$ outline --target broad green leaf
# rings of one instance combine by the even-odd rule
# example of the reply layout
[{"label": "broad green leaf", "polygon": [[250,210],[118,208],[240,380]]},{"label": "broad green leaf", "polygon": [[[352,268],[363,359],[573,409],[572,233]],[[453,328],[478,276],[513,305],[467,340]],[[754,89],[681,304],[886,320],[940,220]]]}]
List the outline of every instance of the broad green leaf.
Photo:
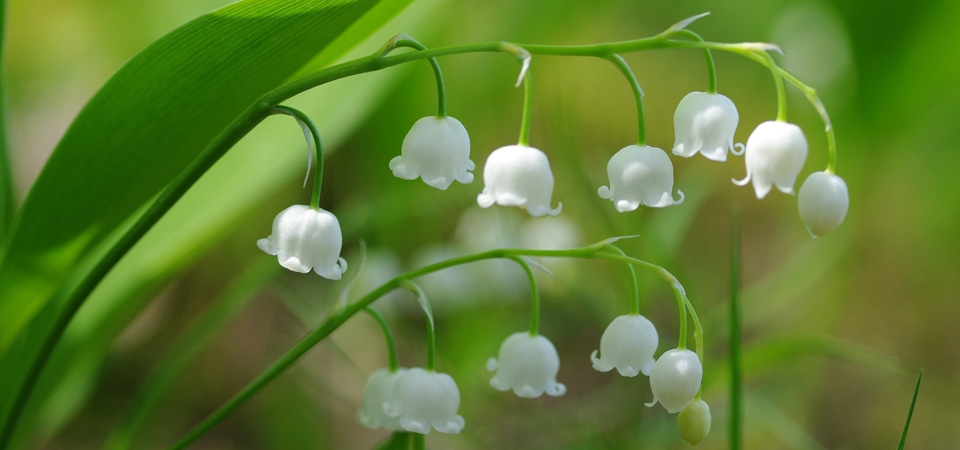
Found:
[{"label": "broad green leaf", "polygon": [[49,330],[51,314],[36,315],[42,310],[55,311],[59,306],[56,300],[71,291],[146,202],[152,198],[191,162],[214,138],[263,93],[281,84],[359,17],[376,4],[374,0],[250,0],[238,2],[194,20],[151,45],[120,69],[81,111],[50,158],[15,219],[13,234],[0,266],[0,366],[5,384],[0,390],[0,406],[5,420],[11,395],[23,376],[23,358],[31,359],[39,338]]},{"label": "broad green leaf", "polygon": [[12,177],[12,172],[9,161],[6,140],[6,130],[4,101],[5,83],[4,59],[3,55],[6,19],[6,1],[2,0],[0,4],[0,254],[2,256],[14,210],[14,201]]},{"label": "broad green leaf", "polygon": [[67,131],[38,178],[15,221],[13,236],[0,268],[0,355],[28,322],[66,283],[77,267],[98,254],[91,255],[117,227],[182,171],[205,146],[263,93],[279,85],[376,2],[372,0],[247,0],[231,5],[197,19],[167,35],[133,58],[92,98]]},{"label": "broad green leaf", "polygon": [[[53,433],[73,412],[68,401],[85,398],[77,390],[92,386],[91,382],[68,383],[69,380],[93,380],[113,341],[167,280],[181,272],[239,225],[255,217],[269,227],[273,212],[263,212],[258,206],[288,184],[300,180],[305,166],[305,145],[299,129],[290,118],[277,117],[267,120],[226,154],[167,214],[130,252],[102,282],[80,310],[66,332],[66,337],[54,353],[37,389],[37,398],[43,400],[40,411],[29,411],[24,423],[28,429],[36,422],[41,434]],[[327,156],[355,130],[407,72],[405,67],[392,70],[338,81],[335,86],[317,88],[299,96],[291,102],[314,119],[322,131]],[[374,8],[320,55],[332,60],[331,48],[348,49],[342,44],[349,35],[356,42],[370,36],[366,44],[343,58],[349,59],[369,54],[399,30],[422,29],[421,24],[436,16],[447,0],[418,1],[379,32],[369,35],[382,24],[370,19],[389,20],[383,10],[396,11],[411,0],[386,0]],[[304,189],[305,201],[310,191]]]}]

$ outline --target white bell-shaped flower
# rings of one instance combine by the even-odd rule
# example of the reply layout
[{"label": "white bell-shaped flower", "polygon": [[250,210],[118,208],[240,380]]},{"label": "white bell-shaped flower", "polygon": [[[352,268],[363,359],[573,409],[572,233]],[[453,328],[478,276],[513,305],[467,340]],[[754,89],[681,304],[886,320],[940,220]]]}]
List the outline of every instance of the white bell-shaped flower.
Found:
[{"label": "white bell-shaped flower", "polygon": [[674,120],[676,139],[672,152],[676,155],[683,157],[690,157],[699,152],[708,159],[721,162],[726,161],[728,150],[734,151],[734,145],[733,140],[739,119],[738,111],[732,101],[722,94],[702,92],[690,92],[680,102],[675,113]]},{"label": "white bell-shaped flower", "polygon": [[696,445],[706,438],[710,431],[712,419],[709,406],[706,402],[701,399],[697,399],[688,403],[684,409],[678,414],[678,428],[682,438],[692,445]]},{"label": "white bell-shaped flower", "polygon": [[486,365],[488,371],[497,371],[490,382],[491,386],[500,391],[513,390],[518,397],[535,398],[545,393],[551,396],[562,396],[566,391],[565,385],[556,381],[560,363],[557,351],[552,343],[542,335],[532,335],[528,332],[518,332],[508,337],[501,345],[498,358],[490,358]]},{"label": "white bell-shaped flower", "polygon": [[699,391],[703,373],[701,363],[696,353],[685,349],[672,349],[661,355],[654,365],[650,375],[650,382],[654,400],[645,406],[654,406],[658,401],[670,413],[677,413],[687,405]]},{"label": "white bell-shaped flower", "polygon": [[603,372],[607,372],[614,368],[623,376],[632,377],[640,373],[648,376],[655,363],[653,356],[658,345],[658,335],[653,323],[641,315],[623,315],[614,319],[602,335],[600,345],[600,358],[596,349],[591,355],[594,369]]},{"label": "white bell-shaped flower", "polygon": [[561,212],[562,202],[555,208],[550,207],[554,182],[553,175],[546,155],[538,149],[522,145],[511,145],[496,149],[491,153],[486,162],[483,174],[485,186],[477,198],[478,205],[485,209],[496,203],[505,206],[518,206],[526,209],[531,216],[536,217],[547,215],[555,216]]},{"label": "white bell-shaped flower", "polygon": [[847,187],[843,179],[836,175],[824,172],[814,172],[803,183],[798,194],[798,208],[800,217],[806,225],[810,233],[814,237],[823,236],[831,231],[843,222],[849,206],[849,197]]},{"label": "white bell-shaped flower", "polygon": [[385,429],[393,431],[402,431],[398,417],[389,417],[385,412],[383,404],[392,402],[395,391],[396,382],[407,370],[402,368],[393,373],[388,368],[382,368],[373,373],[366,383],[361,409],[357,413],[357,419],[363,426],[373,429]]},{"label": "white bell-shaped flower", "polygon": [[389,166],[396,177],[411,180],[421,177],[426,184],[445,191],[455,181],[465,184],[471,183],[475,177],[471,172],[476,166],[469,158],[470,142],[468,134],[461,122],[450,116],[432,116],[419,119],[412,127],[402,142],[401,154],[390,161]]},{"label": "white bell-shaped flower", "polygon": [[459,434],[465,423],[463,417],[457,414],[460,398],[458,387],[449,375],[426,370],[421,368],[412,368],[403,373],[396,381],[392,397],[381,405],[387,416],[398,419],[400,428],[407,431],[428,435],[432,428],[442,433]]},{"label": "white bell-shaped flower", "polygon": [[650,207],[665,207],[682,203],[684,198],[683,192],[678,190],[679,199],[673,200],[672,193],[674,177],[672,161],[662,149],[648,146],[630,145],[618,151],[608,162],[607,169],[611,186],[601,186],[598,190],[598,195],[602,198],[612,200],[618,212],[626,212],[636,210],[641,204]]},{"label": "white bell-shaped flower", "polygon": [[337,281],[347,269],[347,263],[340,255],[342,244],[342,236],[339,222],[333,214],[323,209],[314,209],[305,205],[294,205],[277,214],[272,226],[272,234],[266,238],[257,240],[258,247],[266,253],[277,256],[280,264],[291,271],[306,273],[312,270],[322,277]]},{"label": "white bell-shaped flower", "polygon": [[745,151],[746,177],[741,180],[733,180],[736,185],[743,186],[752,180],[756,195],[758,199],[764,198],[774,185],[781,191],[788,194],[794,194],[793,187],[798,175],[803,166],[807,153],[807,142],[801,129],[795,125],[779,121],[768,121],[761,124],[752,132],[747,141]]}]

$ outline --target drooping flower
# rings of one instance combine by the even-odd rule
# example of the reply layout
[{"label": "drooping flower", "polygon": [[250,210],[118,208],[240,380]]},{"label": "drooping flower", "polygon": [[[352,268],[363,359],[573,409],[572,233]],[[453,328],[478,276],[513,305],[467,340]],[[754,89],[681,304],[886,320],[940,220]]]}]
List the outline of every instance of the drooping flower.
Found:
[{"label": "drooping flower", "polygon": [[387,417],[396,418],[401,429],[427,435],[433,428],[442,433],[458,434],[465,424],[463,417],[457,414],[460,400],[459,391],[455,382],[449,375],[419,368],[411,368],[397,378],[392,397],[381,405]]},{"label": "drooping flower", "polygon": [[653,406],[659,402],[670,413],[677,413],[688,404],[699,390],[703,374],[701,362],[695,352],[685,349],[672,349],[661,355],[654,365],[650,375],[650,382],[654,400],[645,406]]},{"label": "drooping flower", "polygon": [[386,368],[382,368],[373,373],[366,383],[361,409],[357,413],[357,419],[363,426],[373,429],[385,429],[393,431],[403,430],[397,417],[390,417],[385,413],[383,404],[392,402],[395,391],[396,381],[408,370],[402,368],[395,372],[391,372]]},{"label": "drooping flower", "polygon": [[712,419],[709,406],[706,402],[701,399],[697,399],[688,403],[686,407],[678,414],[678,428],[682,438],[692,445],[696,445],[704,439],[709,434]]},{"label": "drooping flower", "polygon": [[432,116],[419,119],[404,138],[401,148],[401,154],[390,161],[389,166],[396,177],[411,180],[421,177],[426,184],[445,191],[455,181],[465,184],[471,183],[475,177],[471,172],[476,166],[469,158],[470,144],[468,133],[459,120],[449,116]]},{"label": "drooping flower", "polygon": [[560,213],[562,206],[560,202],[556,208],[550,208],[554,181],[547,156],[538,149],[522,145],[511,145],[496,149],[489,156],[484,167],[484,188],[477,198],[478,205],[485,209],[496,203],[505,206],[518,206],[526,209],[531,216],[540,217],[548,214],[554,216]]},{"label": "drooping flower", "polygon": [[562,396],[566,390],[565,385],[556,381],[556,376],[559,370],[559,356],[553,344],[542,335],[532,335],[528,332],[518,332],[508,337],[502,344],[497,358],[490,358],[486,364],[488,371],[497,371],[489,384],[497,390],[504,391],[512,389],[517,396],[527,398],[536,398],[545,393],[551,396]]},{"label": "drooping flower", "polygon": [[674,200],[671,194],[674,178],[672,161],[662,149],[648,146],[629,145],[616,153],[610,160],[607,167],[611,187],[601,186],[598,190],[598,195],[602,198],[612,200],[618,212],[626,212],[635,210],[642,204],[649,207],[665,207],[682,203],[684,198],[683,192],[678,190],[679,199]]},{"label": "drooping flower", "polygon": [[658,334],[653,324],[647,319],[641,315],[623,315],[614,319],[602,335],[600,345],[600,355],[598,359],[596,349],[591,355],[594,369],[603,372],[609,371],[615,367],[622,376],[631,377],[636,376],[639,372],[649,376],[655,362],[653,356],[658,345]]},{"label": "drooping flower", "polygon": [[305,205],[294,205],[277,214],[272,226],[272,234],[266,238],[257,240],[258,247],[266,253],[277,256],[280,264],[291,271],[306,273],[312,270],[322,277],[337,281],[347,269],[347,263],[340,255],[342,244],[342,236],[339,222],[333,214],[320,208],[315,209]]},{"label": "drooping flower", "polygon": [[804,163],[807,153],[807,142],[801,129],[795,125],[778,121],[768,121],[761,124],[752,132],[747,141],[745,151],[746,177],[741,180],[733,180],[736,185],[743,186],[752,180],[756,195],[758,199],[764,198],[774,185],[782,192],[792,195],[795,181]]},{"label": "drooping flower", "polygon": [[814,237],[823,236],[831,231],[843,222],[849,206],[849,198],[847,186],[842,178],[831,173],[823,172],[814,172],[803,183],[798,194],[798,208],[800,217],[806,225],[810,233]]},{"label": "drooping flower", "polygon": [[676,139],[672,152],[676,155],[683,157],[690,157],[699,152],[708,159],[722,162],[726,160],[728,150],[734,151],[733,139],[739,120],[738,112],[732,101],[722,94],[702,92],[690,92],[679,102],[674,118]]}]

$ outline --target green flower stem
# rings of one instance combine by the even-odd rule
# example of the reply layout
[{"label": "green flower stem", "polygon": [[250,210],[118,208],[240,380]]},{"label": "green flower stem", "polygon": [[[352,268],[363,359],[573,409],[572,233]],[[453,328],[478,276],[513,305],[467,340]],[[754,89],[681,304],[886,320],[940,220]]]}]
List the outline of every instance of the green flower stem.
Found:
[{"label": "green flower stem", "polygon": [[[564,250],[497,249],[450,259],[432,264],[403,273],[386,282],[355,302],[350,304],[327,318],[278,360],[238,393],[191,430],[172,449],[183,449],[193,443],[290,367],[301,357],[358,312],[389,292],[400,287],[406,287],[412,279],[448,268],[483,260],[519,257],[544,257],[590,259],[602,259],[635,265],[652,271],[669,283],[678,294],[683,293],[683,287],[671,273],[664,268],[639,259],[602,251],[617,239],[609,239],[586,247]],[[688,308],[692,310],[692,306],[687,299]]]},{"label": "green flower stem", "polygon": [[[632,300],[632,304],[630,314],[633,315],[640,315],[640,296],[638,279],[633,264],[627,264],[630,273],[632,292],[633,293]],[[606,248],[610,249],[619,254],[625,257],[627,256],[623,250],[613,245],[608,245]]]},{"label": "green flower stem", "polygon": [[[708,87],[707,92],[713,94],[717,93],[717,78],[715,64],[710,49],[704,47],[703,50],[705,57],[708,76]],[[692,31],[684,29],[677,32],[676,34],[680,34],[688,36],[698,42],[705,42],[703,38],[698,34]]]},{"label": "green flower stem", "polygon": [[648,38],[591,45],[539,45],[519,44],[497,41],[442,47],[390,56],[375,54],[329,67],[266,93],[246,110],[195,158],[191,164],[158,195],[156,199],[86,276],[82,279],[74,290],[60,292],[63,308],[58,312],[47,335],[42,338],[42,343],[35,359],[31,363],[23,383],[17,390],[5,422],[0,430],[0,450],[6,447],[41,372],[67,325],[90,293],[116,264],[217,160],[265,118],[271,110],[282,102],[306,90],[346,77],[380,70],[413,61],[449,55],[483,52],[500,52],[517,57],[532,54],[562,56],[581,56],[604,57],[619,53],[629,53],[656,49],[699,48],[737,53],[766,64],[756,53],[771,46],[752,43],[729,44],[670,39],[662,34]]},{"label": "green flower stem", "polygon": [[529,332],[531,336],[535,336],[539,334],[540,306],[540,299],[538,285],[535,276],[529,263],[521,257],[517,256],[513,256],[508,258],[518,263],[523,269],[528,279],[531,290],[531,316]]},{"label": "green flower stem", "polygon": [[425,435],[418,433],[413,433],[412,436],[413,442],[412,446],[414,450],[426,450],[425,441]]},{"label": "green flower stem", "polygon": [[431,306],[426,295],[420,286],[408,279],[403,279],[400,285],[410,290],[414,294],[426,317],[427,332],[428,344],[426,369],[430,371],[435,371],[436,349],[435,324]]},{"label": "green flower stem", "polygon": [[686,304],[683,300],[680,290],[675,290],[675,298],[676,296],[679,311],[680,327],[677,349],[686,349],[686,343],[688,334],[687,327],[687,315]]},{"label": "green flower stem", "polygon": [[[438,117],[445,117],[447,113],[445,86],[444,80],[440,66],[436,57],[429,57],[428,60],[434,72],[437,85],[438,95]],[[385,56],[395,49],[401,47],[411,48],[422,51],[428,49],[423,44],[406,34],[401,34],[392,39],[381,51],[381,55]]]},{"label": "green flower stem", "polygon": [[645,138],[645,123],[643,99],[643,93],[641,88],[635,75],[632,71],[629,66],[620,55],[615,54],[605,58],[613,63],[626,78],[631,88],[634,95],[637,109],[638,133],[637,145],[642,146],[646,145]]},{"label": "green flower stem", "polygon": [[383,331],[387,347],[389,368],[390,372],[397,372],[400,367],[395,338],[389,324],[383,315],[378,311],[367,305],[364,309],[364,311],[373,317],[378,323]]},{"label": "green flower stem", "polygon": [[531,120],[533,105],[533,88],[532,75],[530,70],[527,70],[524,74],[524,100],[521,123],[520,134],[518,141],[518,145],[528,146],[531,124]]},{"label": "green flower stem", "polygon": [[762,52],[758,53],[767,61],[767,66],[771,71],[775,85],[777,94],[778,105],[777,120],[781,122],[786,122],[787,118],[787,101],[785,88],[782,75],[781,74],[779,68],[771,56],[766,52]]},{"label": "green flower stem", "polygon": [[[313,189],[311,198],[310,207],[315,210],[319,210],[319,201],[322,184],[323,170],[323,156],[322,143],[318,129],[312,120],[304,113],[291,107],[280,105],[271,109],[271,114],[284,114],[294,117],[303,130],[307,141],[308,151],[314,151],[317,159]],[[308,177],[310,167],[308,161]],[[306,184],[306,177],[304,181]]]}]

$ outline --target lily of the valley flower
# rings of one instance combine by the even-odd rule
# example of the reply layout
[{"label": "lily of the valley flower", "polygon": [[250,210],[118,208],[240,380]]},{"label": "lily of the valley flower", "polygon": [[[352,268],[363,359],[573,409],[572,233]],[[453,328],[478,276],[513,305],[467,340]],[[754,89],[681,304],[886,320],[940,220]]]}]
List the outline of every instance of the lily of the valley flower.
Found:
[{"label": "lily of the valley flower", "polygon": [[465,128],[457,119],[447,116],[432,116],[419,119],[404,138],[401,149],[401,154],[390,161],[389,166],[396,177],[411,180],[421,177],[426,184],[445,191],[455,181],[465,184],[471,183],[475,177],[471,172],[476,166],[469,158],[470,148],[469,136]]},{"label": "lily of the valley flower", "polygon": [[678,414],[678,428],[682,438],[692,445],[696,445],[704,439],[709,433],[711,426],[712,419],[709,406],[706,402],[701,399],[697,399],[688,403],[686,407]]},{"label": "lily of the valley flower", "polygon": [[774,184],[783,193],[792,194],[795,181],[804,163],[807,153],[807,142],[801,129],[795,125],[779,121],[768,121],[759,125],[748,138],[745,151],[746,177],[741,180],[733,180],[736,185],[743,186],[752,180],[757,199],[765,198]]},{"label": "lily of the valley flower", "polygon": [[357,413],[357,419],[363,426],[373,429],[385,429],[393,431],[399,431],[403,429],[398,418],[389,416],[385,413],[383,404],[392,402],[395,391],[396,382],[407,370],[402,368],[392,373],[387,367],[377,371],[369,378],[365,387],[361,409]]},{"label": "lily of the valley flower", "polygon": [[849,206],[849,198],[847,186],[839,176],[825,172],[814,172],[803,182],[798,194],[798,208],[800,217],[806,225],[812,237],[822,236],[828,233],[838,226],[843,222]]},{"label": "lily of the valley flower", "polygon": [[498,148],[490,154],[484,167],[484,188],[477,198],[478,205],[484,209],[496,204],[525,208],[532,217],[548,215],[556,216],[562,210],[562,202],[555,208],[550,208],[554,180],[547,156],[538,149],[522,145],[512,145]]},{"label": "lily of the valley flower", "polygon": [[680,102],[675,113],[674,120],[676,139],[672,152],[676,155],[684,157],[690,157],[699,152],[708,159],[721,162],[726,160],[728,150],[734,151],[733,139],[739,120],[738,112],[732,101],[722,94],[702,92],[690,92]]},{"label": "lily of the valley flower", "polygon": [[329,212],[320,208],[315,209],[305,205],[294,205],[277,214],[272,226],[272,234],[266,238],[257,240],[258,247],[266,253],[277,256],[280,264],[291,271],[306,273],[312,270],[322,277],[337,281],[347,269],[347,263],[340,255],[342,244],[342,236],[340,226],[335,216]]},{"label": "lily of the valley flower", "polygon": [[458,434],[465,424],[463,417],[457,414],[460,400],[459,391],[455,382],[449,375],[426,370],[421,368],[411,368],[397,378],[392,397],[381,405],[387,417],[396,418],[401,429],[411,432],[427,434],[433,429],[441,433]]},{"label": "lily of the valley flower", "polygon": [[654,365],[653,356],[658,345],[658,334],[653,324],[647,319],[641,315],[624,315],[615,318],[602,335],[600,345],[600,355],[598,359],[596,349],[591,355],[594,369],[603,372],[609,371],[615,367],[622,376],[631,377],[635,376],[639,373],[649,375]]},{"label": "lily of the valley flower", "polygon": [[542,335],[532,335],[528,332],[518,332],[508,337],[502,344],[499,351],[498,359],[490,358],[486,364],[488,371],[497,371],[489,384],[497,390],[504,391],[512,389],[517,396],[527,398],[536,398],[545,393],[551,396],[562,396],[566,390],[566,386],[556,381],[556,376],[559,370],[559,356],[553,344]]},{"label": "lily of the valley flower", "polygon": [[613,201],[618,212],[626,212],[636,210],[641,204],[650,207],[665,207],[682,203],[684,198],[682,191],[678,191],[679,199],[674,200],[671,194],[674,178],[672,161],[662,149],[643,145],[629,145],[616,153],[610,160],[607,166],[610,186],[603,186],[598,189],[598,196]]},{"label": "lily of the valley flower", "polygon": [[654,365],[650,375],[650,382],[654,400],[645,406],[653,406],[659,402],[670,413],[677,413],[691,401],[699,390],[703,374],[702,366],[696,353],[685,349],[672,349],[661,355]]}]

